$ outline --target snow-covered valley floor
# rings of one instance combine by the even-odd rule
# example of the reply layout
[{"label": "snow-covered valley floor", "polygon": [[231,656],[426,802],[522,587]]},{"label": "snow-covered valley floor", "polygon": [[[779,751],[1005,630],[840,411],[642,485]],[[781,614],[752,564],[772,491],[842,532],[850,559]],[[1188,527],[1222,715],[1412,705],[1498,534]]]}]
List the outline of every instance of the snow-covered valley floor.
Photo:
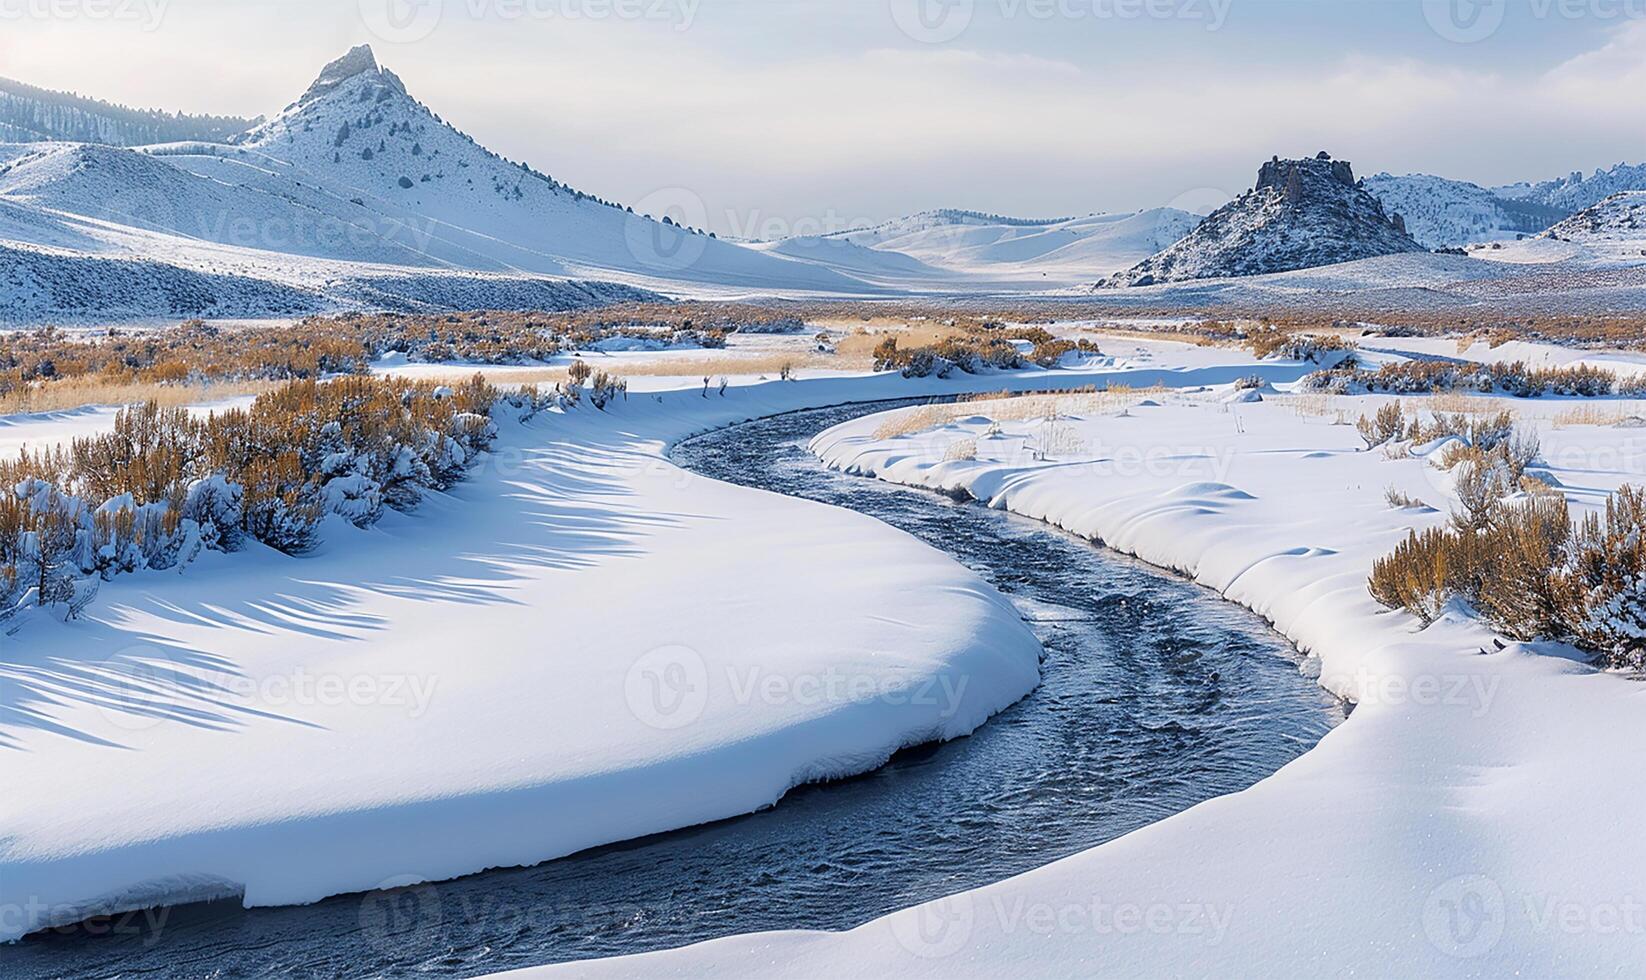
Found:
[{"label": "snow-covered valley floor", "polygon": [[[1129,409],[1074,410],[1051,431],[1043,421],[991,421],[987,403],[970,406],[952,424],[891,436],[887,418],[863,418],[817,437],[812,449],[841,470],[954,493],[1053,524],[1187,575],[1262,614],[1320,662],[1320,682],[1357,706],[1348,721],[1296,762],[1246,792],[1214,800],[1108,844],[1005,882],[897,913],[845,933],[780,933],[738,937],[671,952],[570,967],[578,976],[836,976],[1167,975],[1580,976],[1630,974],[1646,952],[1645,862],[1628,843],[1645,783],[1617,750],[1642,738],[1641,686],[1631,677],[1595,671],[1559,645],[1502,644],[1461,610],[1424,631],[1409,616],[1380,609],[1365,591],[1368,566],[1413,528],[1443,522],[1452,504],[1447,477],[1422,458],[1392,459],[1364,449],[1349,421],[1381,399],[1288,399],[1230,404],[1227,390],[1140,394]],[[1502,402],[1541,431],[1547,477],[1581,510],[1646,471],[1646,443],[1634,428],[1571,423],[1565,402]],[[1431,505],[1430,511],[1391,509],[1383,497],[1390,486]]]},{"label": "snow-covered valley floor", "polygon": [[[799,783],[871,770],[901,746],[963,735],[1035,687],[1039,646],[1006,600],[957,563],[869,518],[691,476],[663,459],[668,443],[706,428],[803,407],[929,393],[1090,384],[1096,377],[1069,371],[912,382],[893,376],[756,384],[704,399],[697,390],[634,394],[606,415],[586,409],[506,427],[497,452],[450,494],[363,532],[333,523],[320,554],[297,560],[268,551],[207,556],[181,574],[143,574],[108,582],[81,621],[31,617],[0,655],[0,780],[8,787],[0,845],[0,939],[105,911],[234,894],[250,905],[305,903],[335,894],[542,861],[589,847],[756,810]],[[16,436],[42,445],[62,422],[89,432],[108,423],[108,411],[18,418]],[[1235,363],[1187,371],[1190,380],[1227,382],[1244,369]]]},{"label": "snow-covered valley floor", "polygon": [[[1039,645],[1004,598],[957,563],[867,517],[696,477],[667,462],[666,447],[697,431],[801,408],[922,395],[1135,385],[1134,395],[1078,396],[1060,422],[989,417],[991,403],[968,405],[938,429],[871,415],[818,436],[812,449],[837,469],[957,494],[1053,524],[1187,575],[1261,614],[1319,662],[1321,685],[1357,705],[1348,722],[1274,777],[1053,865],[843,932],[755,934],[642,957],[570,965],[576,975],[890,976],[1320,973],[1569,975],[1624,972],[1646,952],[1646,915],[1636,897],[1644,866],[1625,846],[1640,783],[1613,747],[1637,740],[1639,684],[1586,667],[1561,647],[1504,646],[1461,613],[1425,630],[1366,595],[1366,569],[1411,528],[1443,521],[1451,505],[1448,476],[1423,461],[1363,451],[1350,421],[1387,399],[1300,397],[1265,389],[1263,401],[1231,401],[1229,384],[1256,373],[1285,390],[1307,366],[1158,341],[1104,342],[1113,359],[1087,370],[909,380],[890,375],[733,384],[725,395],[638,389],[606,415],[587,409],[512,425],[471,481],[367,532],[333,524],[317,556],[209,555],[180,574],[143,574],[109,582],[81,622],[32,618],[0,647],[1,939],[97,912],[224,895],[272,906],[519,865],[767,807],[798,783],[874,769],[899,747],[969,733],[1036,685]],[[1584,509],[1646,469],[1642,429],[1573,421],[1570,401],[1501,401],[1541,431],[1547,478]],[[6,419],[13,445],[104,428],[108,411]],[[1602,422],[1646,414],[1639,403],[1601,402]],[[1391,486],[1433,510],[1392,510],[1383,499]]]}]

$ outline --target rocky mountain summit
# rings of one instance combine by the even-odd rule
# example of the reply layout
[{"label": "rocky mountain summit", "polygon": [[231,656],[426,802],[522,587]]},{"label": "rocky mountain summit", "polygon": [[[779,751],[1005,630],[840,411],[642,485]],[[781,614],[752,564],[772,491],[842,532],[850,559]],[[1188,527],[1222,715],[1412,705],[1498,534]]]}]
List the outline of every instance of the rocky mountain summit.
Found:
[{"label": "rocky mountain summit", "polygon": [[1129,270],[1100,283],[1100,287],[1140,286],[1199,279],[1258,275],[1322,266],[1372,257],[1426,250],[1408,234],[1400,216],[1386,213],[1381,203],[1355,180],[1351,164],[1323,152],[1313,158],[1286,161],[1276,157],[1262,165],[1254,188],[1210,215],[1186,237]]}]

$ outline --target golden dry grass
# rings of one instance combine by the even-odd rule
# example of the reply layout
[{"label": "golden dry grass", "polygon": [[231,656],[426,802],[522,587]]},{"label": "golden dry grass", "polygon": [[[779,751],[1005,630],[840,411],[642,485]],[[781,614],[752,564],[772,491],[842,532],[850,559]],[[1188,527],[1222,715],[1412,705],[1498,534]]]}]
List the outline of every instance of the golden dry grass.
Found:
[{"label": "golden dry grass", "polygon": [[912,322],[877,322],[866,326],[856,325],[835,344],[838,356],[848,359],[860,359],[871,363],[874,349],[888,336],[896,337],[899,346],[906,349],[933,345],[947,339],[965,334],[962,328],[933,321],[916,321]]},{"label": "golden dry grass", "polygon": [[1300,392],[1292,394],[1265,397],[1292,409],[1298,417],[1306,418],[1313,417],[1330,418],[1337,422],[1346,424],[1348,420],[1348,411],[1342,398],[1325,392]]},{"label": "golden dry grass", "polygon": [[[585,356],[584,361],[592,368],[603,368],[613,375],[624,377],[677,377],[697,379],[704,377],[756,376],[779,377],[786,366],[792,369],[870,370],[872,358],[848,358],[812,352],[775,352],[743,355],[729,352],[707,357],[664,356],[654,359],[606,360],[598,356]],[[568,379],[568,371],[565,367],[521,368],[491,368],[466,365],[449,371],[421,371],[417,377],[445,382],[466,380],[478,373],[500,387],[561,383]]]},{"label": "golden dry grass", "polygon": [[1555,412],[1552,421],[1553,426],[1558,429],[1582,426],[1603,426],[1616,425],[1626,417],[1618,407],[1581,404]]},{"label": "golden dry grass", "polygon": [[894,412],[872,434],[878,441],[937,429],[957,419],[978,415],[996,421],[1027,421],[1067,415],[1098,415],[1122,411],[1148,399],[1164,397],[1169,390],[1164,387],[1136,388],[1115,385],[1109,389],[1019,394],[1001,393],[970,396],[952,404],[928,404]]},{"label": "golden dry grass", "polygon": [[1414,399],[1402,399],[1403,406],[1409,414],[1419,414],[1423,412],[1470,415],[1496,415],[1507,410],[1511,415],[1520,415],[1511,399],[1478,397],[1454,392],[1440,392]]},{"label": "golden dry grass", "polygon": [[5,415],[60,411],[95,405],[130,405],[156,402],[162,407],[186,406],[240,396],[264,394],[281,386],[281,382],[267,381],[226,382],[192,386],[154,383],[113,384],[96,378],[72,378],[48,383],[39,383],[0,396],[0,413]]}]

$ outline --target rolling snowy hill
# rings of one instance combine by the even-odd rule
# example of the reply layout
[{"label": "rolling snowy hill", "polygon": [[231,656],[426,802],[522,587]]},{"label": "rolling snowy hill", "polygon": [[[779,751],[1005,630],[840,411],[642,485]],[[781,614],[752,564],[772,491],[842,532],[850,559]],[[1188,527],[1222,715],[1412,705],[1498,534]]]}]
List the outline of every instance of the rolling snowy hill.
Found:
[{"label": "rolling snowy hill", "polygon": [[1411,236],[1428,248],[1455,247],[1542,232],[1572,212],[1530,199],[1508,199],[1473,183],[1420,174],[1398,176],[1382,173],[1362,181],[1363,188],[1379,200],[1388,213],[1401,215]]},{"label": "rolling snowy hill", "polygon": [[839,233],[831,237],[880,251],[900,253],[928,266],[960,274],[994,280],[1014,280],[1047,285],[1074,284],[1127,267],[1180,239],[1198,223],[1200,217],[1176,209],[1158,208],[1140,212],[1042,220],[1008,218],[969,211],[943,210],[924,212],[868,228]]}]

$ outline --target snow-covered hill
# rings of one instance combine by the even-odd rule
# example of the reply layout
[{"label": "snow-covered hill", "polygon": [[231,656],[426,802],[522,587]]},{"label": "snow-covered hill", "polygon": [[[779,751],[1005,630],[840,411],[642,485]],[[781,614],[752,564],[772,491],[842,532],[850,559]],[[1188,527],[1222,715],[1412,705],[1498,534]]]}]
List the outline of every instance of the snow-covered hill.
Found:
[{"label": "snow-covered hill", "polygon": [[1476,184],[1423,174],[1395,175],[1383,173],[1365,179],[1361,186],[1379,200],[1387,213],[1401,215],[1411,236],[1428,248],[1459,247],[1474,243],[1540,233],[1571,212],[1532,200],[1507,199]]},{"label": "snow-covered hill", "polygon": [[1646,191],[1630,191],[1614,195],[1552,227],[1548,233],[1551,238],[1570,241],[1626,241],[1646,245]]},{"label": "snow-covered hill", "polygon": [[1176,209],[1158,208],[1140,212],[1042,220],[1007,218],[970,211],[944,210],[923,212],[869,228],[840,233],[831,237],[885,252],[901,253],[926,265],[959,274],[996,280],[1013,280],[1050,285],[1079,283],[1127,267],[1178,240],[1195,226],[1200,217]]},{"label": "snow-covered hill", "polygon": [[1583,264],[1609,267],[1646,265],[1646,191],[1629,191],[1614,195],[1557,224],[1536,241],[1515,244],[1534,247],[1540,251],[1528,250],[1530,257],[1552,259],[1570,264]]},{"label": "snow-covered hill", "polygon": [[902,252],[866,247],[841,236],[798,236],[776,242],[757,244],[755,248],[779,255],[832,268],[868,281],[904,285],[919,282],[952,279],[954,273],[930,265]]},{"label": "snow-covered hill", "polygon": [[[271,119],[226,142],[182,141],[130,149],[65,141],[0,146],[0,202],[8,205],[0,227],[0,244],[31,253],[30,268],[64,262],[64,275],[94,293],[96,262],[120,261],[117,278],[153,274],[155,287],[131,295],[170,296],[165,283],[200,275],[267,281],[279,293],[295,287],[312,306],[491,304],[510,296],[549,298],[568,291],[578,296],[634,297],[634,287],[734,293],[751,291],[862,294],[884,289],[820,263],[744,247],[598,199],[496,155],[439,119],[363,46],[327,66],[302,97]],[[79,315],[79,303],[53,312],[51,296],[23,281],[20,267],[0,271],[0,321]],[[122,302],[118,308],[131,315],[169,316],[180,310],[176,303],[156,301],[141,309]],[[243,310],[267,291],[255,289],[226,305]],[[211,314],[184,303],[188,315]]]},{"label": "snow-covered hill", "polygon": [[1179,242],[1104,283],[1113,286],[1142,286],[1187,280],[1258,275],[1324,266],[1378,256],[1425,250],[1407,234],[1398,216],[1390,218],[1376,198],[1356,184],[1350,164],[1323,153],[1312,159],[1282,161],[1277,157],[1261,167],[1255,189],[1215,212]]},{"label": "snow-covered hill", "polygon": [[1493,192],[1503,198],[1543,205],[1571,214],[1593,206],[1616,194],[1627,191],[1646,190],[1646,163],[1635,165],[1620,163],[1607,170],[1598,169],[1588,177],[1576,170],[1566,177],[1534,183],[1522,183],[1493,188]]},{"label": "snow-covered hill", "polygon": [[[328,66],[298,102],[236,141],[237,146],[285,165],[292,180],[311,182],[396,225],[407,222],[424,227],[432,240],[473,253],[465,267],[502,266],[519,272],[602,276],[615,272],[658,279],[775,289],[855,290],[863,285],[821,267],[770,256],[632,212],[571,188],[527,166],[506,161],[436,117],[429,109],[409,96],[398,77],[378,65],[370,49],[362,45]],[[188,156],[167,157],[181,166],[196,167],[214,179],[261,185],[269,178],[255,167],[225,166],[222,153],[204,159]]]}]

